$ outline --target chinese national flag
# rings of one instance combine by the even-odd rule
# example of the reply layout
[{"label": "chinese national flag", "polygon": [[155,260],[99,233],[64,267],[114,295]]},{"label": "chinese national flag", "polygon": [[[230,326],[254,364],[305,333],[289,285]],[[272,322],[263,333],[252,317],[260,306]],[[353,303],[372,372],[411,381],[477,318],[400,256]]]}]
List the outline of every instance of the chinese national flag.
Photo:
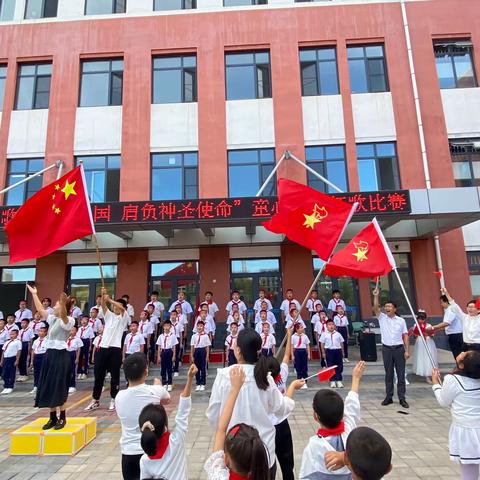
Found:
[{"label": "chinese national flag", "polygon": [[354,213],[355,205],[350,204],[331,196],[324,194],[304,185],[280,177],[278,181],[278,212],[269,221],[263,222],[263,226],[272,233],[284,234],[291,240],[307,248],[315,251],[322,260],[326,261],[330,256],[345,228]]},{"label": "chinese national flag", "polygon": [[49,185],[43,188],[29,199],[17,212],[13,218],[5,226],[8,235],[10,264],[29,259],[43,257],[57,250],[66,244],[95,232],[84,176],[83,168],[79,166]]},{"label": "chinese national flag", "polygon": [[336,277],[341,276],[348,276],[356,278],[374,277],[386,275],[396,267],[395,261],[392,255],[385,239],[375,218],[370,224],[361,231],[349,242],[347,246],[333,256],[330,261],[325,267],[323,274]]}]

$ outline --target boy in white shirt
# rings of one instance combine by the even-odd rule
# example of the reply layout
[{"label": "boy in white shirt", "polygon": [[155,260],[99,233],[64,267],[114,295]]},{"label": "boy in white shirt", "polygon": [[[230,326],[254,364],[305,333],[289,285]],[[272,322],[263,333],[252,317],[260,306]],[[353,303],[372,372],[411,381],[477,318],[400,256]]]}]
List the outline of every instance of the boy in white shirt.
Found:
[{"label": "boy in white shirt", "polygon": [[179,291],[177,297],[177,301],[175,301],[170,305],[169,312],[171,312],[175,309],[177,304],[180,304],[182,308],[182,312],[188,317],[192,315],[193,311],[193,310],[190,304],[185,298],[185,294],[183,291]]},{"label": "boy in white shirt", "polygon": [[172,330],[177,339],[178,344],[175,350],[173,376],[176,377],[179,375],[179,370],[180,356],[182,349],[183,345],[184,325],[180,323],[177,311],[173,310],[170,314],[170,319]]},{"label": "boy in white shirt", "polygon": [[47,348],[46,333],[47,335],[47,328],[44,326],[39,329],[38,338],[34,341],[32,346],[30,364],[30,368],[33,368],[34,376],[34,387],[30,393],[35,394],[38,388],[39,383],[40,373],[43,361]]},{"label": "boy in white shirt", "polygon": [[45,326],[45,322],[43,322],[43,320],[39,312],[34,312],[34,316],[29,325],[33,332],[33,338],[35,339],[38,337],[39,331],[41,328]]},{"label": "boy in white shirt", "polygon": [[240,295],[239,291],[235,290],[232,293],[231,299],[227,304],[226,309],[229,314],[232,314],[233,308],[235,304],[238,308],[240,315],[246,320],[247,307],[246,306],[244,302],[240,299]]},{"label": "boy in white shirt", "polygon": [[[203,320],[204,320],[205,324],[209,326],[209,331],[210,339],[213,345],[216,330],[216,326],[214,318],[209,313],[208,304],[204,303],[200,306],[200,315]],[[206,313],[202,316],[202,312]]]},{"label": "boy in white shirt", "polygon": [[264,310],[260,310],[259,322],[255,324],[257,325],[255,327],[255,331],[260,334],[262,333],[263,326],[264,322],[269,324],[269,333],[274,335],[275,331],[272,323],[268,321],[268,313],[272,313]]},{"label": "boy in white shirt", "polygon": [[276,318],[272,311],[268,310],[268,305],[266,301],[262,301],[264,302],[261,302],[259,311],[256,313],[255,318],[255,324],[257,324],[262,321],[263,321],[261,317],[262,312],[266,312],[266,320],[274,326],[277,322]]},{"label": "boy in white shirt", "polygon": [[96,305],[90,309],[92,310],[93,308],[97,309],[98,313],[98,318],[102,319],[104,318],[103,313],[103,311],[101,305],[101,301],[102,297],[101,295],[97,295],[96,298]]},{"label": "boy in white shirt", "polygon": [[326,324],[328,319],[327,314],[324,310],[321,310],[317,305],[317,313],[313,316],[311,321],[314,326],[314,333],[318,347],[319,356],[321,361],[321,366],[326,368],[326,363],[324,358],[323,358],[321,349],[320,338],[323,333],[327,331],[327,326]]},{"label": "boy in white shirt", "polygon": [[21,322],[21,328],[18,335],[18,338],[22,344],[22,349],[21,354],[18,365],[19,375],[16,381],[23,382],[28,380],[27,369],[29,353],[30,353],[32,340],[34,335],[33,333],[33,329],[29,327],[30,321],[27,319],[23,319]]},{"label": "boy in white shirt", "polygon": [[201,310],[200,315],[196,318],[195,323],[192,330],[193,333],[197,333],[197,326],[199,321],[202,321],[204,325],[203,331],[209,336],[211,342],[212,340],[212,323],[213,319],[207,314],[206,310]]},{"label": "boy in white shirt", "polygon": [[[359,362],[355,367],[352,374],[352,387],[345,401],[335,392],[329,389],[321,389],[315,395],[313,402],[314,417],[321,427],[314,436],[310,438],[308,444],[303,453],[299,479],[304,480],[314,478],[329,479],[340,478],[344,479],[351,478],[351,472],[344,466],[343,455],[347,442],[347,438],[351,431],[356,428],[357,423],[360,419],[360,404],[358,394],[359,386],[365,367],[365,362]],[[337,459],[336,463],[333,459]]]},{"label": "boy in white shirt", "polygon": [[211,344],[209,337],[204,331],[204,322],[200,320],[196,324],[197,333],[192,334],[191,343],[190,362],[195,364],[198,370],[196,377],[196,391],[204,391],[206,383],[206,366]]},{"label": "boy in white shirt", "polygon": [[33,317],[31,310],[27,308],[27,303],[24,299],[19,302],[19,308],[15,313],[15,322],[19,327],[21,322],[24,319],[31,320]]},{"label": "boy in white shirt", "polygon": [[338,332],[341,334],[344,340],[344,357],[343,359],[344,363],[349,363],[348,356],[348,342],[349,334],[348,329],[349,321],[344,309],[341,305],[337,305],[336,309],[336,313],[333,318],[335,324]]},{"label": "boy in white shirt", "polygon": [[130,317],[131,321],[133,320],[134,316],[134,307],[130,304],[129,299],[129,295],[125,294],[122,297],[123,301],[124,299],[126,303],[126,309],[127,313]]},{"label": "boy in white shirt", "polygon": [[[6,322],[3,318],[1,319],[0,320],[0,362],[2,358],[3,354],[3,346],[5,342],[7,339],[7,332],[5,328]],[[2,368],[0,363],[0,365],[0,378],[2,374]]]},{"label": "boy in white shirt", "polygon": [[144,310],[147,310],[147,308],[149,304],[153,304],[154,308],[154,310],[153,314],[161,320],[163,316],[163,313],[165,308],[163,303],[158,300],[159,295],[158,291],[153,291],[150,296],[150,301],[145,305]]},{"label": "boy in white shirt", "polygon": [[315,290],[312,290],[310,294],[310,298],[307,300],[306,307],[309,312],[311,317],[317,312],[317,305],[320,305],[322,311],[323,307],[321,300],[318,297],[318,290],[314,289]]},{"label": "boy in white shirt", "polygon": [[[294,328],[295,332],[291,338],[291,343],[293,351],[292,354],[292,359],[294,363],[294,367],[297,373],[297,379],[306,379],[308,376],[308,361],[311,360],[310,341],[307,335],[304,333],[305,327],[299,323],[297,323]],[[300,389],[304,389],[308,388],[306,382]]]},{"label": "boy in white shirt", "polygon": [[161,374],[162,384],[167,386],[167,390],[169,393],[172,389],[173,363],[173,359],[175,358],[175,352],[178,347],[178,340],[176,336],[172,331],[171,321],[167,319],[164,323],[163,328],[163,333],[158,338],[156,344],[158,348],[157,365],[161,365]]},{"label": "boy in white shirt", "polygon": [[94,331],[90,325],[89,319],[89,315],[83,315],[81,321],[81,325],[77,332],[77,337],[82,341],[82,345],[77,365],[78,365],[78,379],[86,379],[88,374],[89,360],[91,343],[95,337]]},{"label": "boy in white shirt", "polygon": [[[160,317],[155,314],[155,308],[154,304],[149,304],[147,307],[148,319],[151,326],[149,339],[145,339],[146,342],[145,347],[145,352],[150,362],[155,363],[155,351],[156,349],[155,344],[158,334],[159,327],[160,323]],[[142,324],[142,314],[141,312],[139,327],[141,331],[143,329]],[[163,311],[162,313],[162,319],[163,317]]]},{"label": "boy in white shirt", "polygon": [[330,387],[333,388],[343,388],[342,378],[343,368],[343,355],[344,341],[342,335],[335,330],[335,325],[333,320],[329,319],[326,324],[327,326],[327,331],[322,334],[320,338],[322,357],[326,362],[327,367],[336,365],[336,374],[331,378]]},{"label": "boy in white shirt", "polygon": [[9,339],[4,342],[3,349],[3,355],[0,364],[2,367],[2,376],[4,383],[4,388],[0,394],[11,394],[14,388],[16,369],[18,365],[21,353],[22,347],[20,340],[18,340],[18,328],[16,329],[11,329]]},{"label": "boy in white shirt", "polygon": [[[70,394],[76,392],[76,371],[79,361],[80,353],[83,346],[83,342],[77,334],[78,330],[76,326],[73,326],[70,333],[70,336],[67,340],[67,352],[69,353],[71,364],[71,369],[70,386],[68,392]],[[84,377],[79,375],[79,379]]]},{"label": "boy in white shirt", "polygon": [[261,324],[262,328],[262,333],[260,334],[262,341],[261,354],[267,357],[275,355],[276,340],[274,336],[270,331],[270,325],[267,321]]},{"label": "boy in white shirt", "polygon": [[144,336],[139,333],[138,330],[139,325],[137,321],[133,320],[130,325],[129,332],[125,338],[124,346],[123,351],[123,362],[125,362],[125,359],[130,355],[137,352],[144,353],[145,340]]},{"label": "boy in white shirt", "polygon": [[237,362],[234,352],[238,335],[238,330],[239,326],[237,322],[233,321],[230,325],[230,334],[226,337],[225,344],[226,354],[229,367],[230,366],[236,364]]},{"label": "boy in white shirt", "polygon": [[329,302],[327,308],[328,313],[333,316],[336,312],[337,310],[337,306],[342,306],[345,312],[346,310],[346,305],[344,301],[341,297],[341,292],[338,290],[333,290],[332,293],[332,297]]},{"label": "boy in white shirt", "polygon": [[[205,292],[204,302],[201,303],[207,303],[208,305],[209,314],[215,319],[215,316],[219,309],[217,305],[213,300],[213,293],[210,291],[206,291],[208,292]],[[199,310],[200,312],[200,307]]]},{"label": "boy in white shirt", "polygon": [[270,312],[273,308],[271,302],[267,297],[266,299],[266,293],[264,289],[260,289],[259,292],[259,298],[255,301],[254,306],[255,315],[257,315],[262,308],[262,303],[265,302],[266,304],[266,309]]},{"label": "boy in white shirt", "polygon": [[294,298],[294,294],[292,289],[287,289],[285,293],[285,297],[286,297],[282,302],[280,308],[280,309],[282,313],[282,318],[285,322],[292,308],[292,303],[296,304],[294,305],[298,312],[300,312],[301,308],[301,304],[295,299]]},{"label": "boy in white shirt", "polygon": [[303,325],[301,326],[306,329],[306,326],[301,316],[300,317],[299,311],[296,307],[292,306],[292,307],[289,314],[286,318],[285,330],[293,327],[297,324]]},{"label": "boy in white shirt", "polygon": [[98,332],[99,327],[103,325],[102,321],[99,317],[99,312],[97,308],[93,307],[90,311],[90,316],[88,322],[89,325],[92,329],[95,335],[99,333]]},{"label": "boy in white shirt", "polygon": [[231,313],[227,318],[227,332],[230,332],[230,326],[232,322],[237,322],[239,326],[239,331],[245,328],[244,324],[245,322],[244,318],[240,313],[237,305],[233,305],[233,308]]},{"label": "boy in white shirt", "polygon": [[99,327],[97,336],[95,338],[92,343],[93,344],[92,353],[93,363],[95,363],[96,352],[97,353],[101,347],[103,336],[104,327],[102,323],[102,326]]},{"label": "boy in white shirt", "polygon": [[150,343],[150,338],[153,333],[153,325],[150,321],[149,315],[148,311],[143,310],[140,314],[140,320],[138,330],[140,334],[144,337],[145,346],[144,347],[144,355],[148,360],[148,351]]},{"label": "boy in white shirt", "polygon": [[54,310],[51,305],[52,305],[52,301],[51,298],[47,297],[44,297],[41,302],[43,307],[48,313],[49,315],[54,314]]},{"label": "boy in white shirt", "polygon": [[129,385],[127,389],[119,392],[115,400],[116,411],[121,423],[122,431],[121,437],[122,467],[123,478],[140,478],[140,459],[143,453],[140,443],[141,435],[139,424],[139,415],[145,406],[151,404],[168,404],[170,400],[170,395],[162,385],[159,379],[154,379],[154,385],[148,385],[144,382],[148,376],[148,365],[145,357],[142,353],[138,352],[127,357],[124,364],[124,372]]}]

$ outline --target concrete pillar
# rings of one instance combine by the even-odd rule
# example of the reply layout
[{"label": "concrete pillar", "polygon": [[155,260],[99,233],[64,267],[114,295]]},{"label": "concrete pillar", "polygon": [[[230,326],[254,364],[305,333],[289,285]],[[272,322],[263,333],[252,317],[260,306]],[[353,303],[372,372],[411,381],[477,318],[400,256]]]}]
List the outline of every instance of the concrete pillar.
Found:
[{"label": "concrete pillar", "polygon": [[53,305],[58,298],[60,293],[66,291],[67,283],[67,254],[63,252],[57,252],[45,257],[37,259],[36,266],[36,276],[35,281],[40,297],[51,297]]}]

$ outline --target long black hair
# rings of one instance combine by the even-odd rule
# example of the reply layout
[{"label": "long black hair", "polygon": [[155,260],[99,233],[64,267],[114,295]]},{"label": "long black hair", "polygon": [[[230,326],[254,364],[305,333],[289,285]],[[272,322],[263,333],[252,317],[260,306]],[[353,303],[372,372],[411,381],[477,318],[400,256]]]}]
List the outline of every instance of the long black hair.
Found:
[{"label": "long black hair", "polygon": [[248,425],[241,423],[231,428],[227,434],[224,448],[232,463],[231,467],[235,472],[252,480],[264,480],[268,478],[269,474],[269,468],[268,455],[265,446],[260,437],[257,429]]},{"label": "long black hair", "polygon": [[139,416],[139,425],[141,432],[141,446],[147,455],[152,456],[156,454],[157,441],[165,432],[168,428],[168,418],[165,410],[162,405],[152,403],[145,406],[142,410]]},{"label": "long black hair", "polygon": [[463,364],[463,368],[456,367],[453,373],[459,375],[467,377],[474,379],[480,379],[480,351],[471,350],[467,352],[464,358],[461,363]]},{"label": "long black hair", "polygon": [[237,346],[239,349],[243,358],[246,363],[255,365],[254,376],[258,389],[265,390],[269,387],[267,376],[269,371],[267,361],[267,357],[260,355],[262,343],[260,335],[253,329],[249,328],[241,330],[237,339]]}]

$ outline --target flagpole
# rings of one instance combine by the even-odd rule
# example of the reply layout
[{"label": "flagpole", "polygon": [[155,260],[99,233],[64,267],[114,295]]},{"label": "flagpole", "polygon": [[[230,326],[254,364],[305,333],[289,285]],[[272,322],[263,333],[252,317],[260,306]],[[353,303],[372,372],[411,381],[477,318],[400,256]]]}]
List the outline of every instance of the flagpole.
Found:
[{"label": "flagpole", "polygon": [[97,259],[99,266],[101,280],[102,288],[105,288],[105,284],[104,280],[103,269],[100,253],[98,241],[96,234],[97,233],[93,233],[92,236],[94,240],[96,250],[97,258]]},{"label": "flagpole", "polygon": [[255,196],[258,197],[262,194],[263,191],[266,187],[275,174],[278,169],[283,161],[286,157],[286,151],[281,157],[276,164],[274,168],[262,185],[259,190]]},{"label": "flagpole", "polygon": [[13,189],[18,186],[31,180],[56,167],[60,168],[60,166],[55,163],[56,164],[52,164],[45,168],[19,181],[14,184],[7,187],[2,190],[0,190],[0,194],[3,194]]}]

